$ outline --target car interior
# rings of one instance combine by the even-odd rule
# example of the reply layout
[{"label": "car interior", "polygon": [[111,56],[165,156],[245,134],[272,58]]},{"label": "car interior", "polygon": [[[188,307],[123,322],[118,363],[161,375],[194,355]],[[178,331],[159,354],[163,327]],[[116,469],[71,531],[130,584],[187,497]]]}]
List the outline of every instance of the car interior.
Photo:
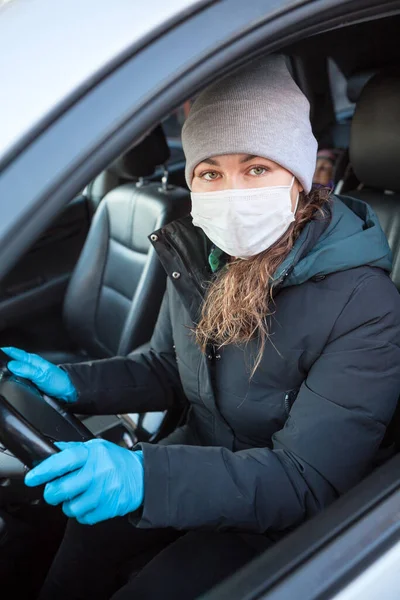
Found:
[{"label": "car interior", "polygon": [[[165,288],[166,276],[149,240],[152,232],[190,212],[190,195],[184,180],[184,161],[178,135],[165,135],[182,125],[174,114],[158,125],[137,145],[129,149],[87,185],[79,196],[71,200],[58,217],[0,283],[0,346],[12,345],[39,354],[57,364],[98,359],[138,352],[150,340]],[[397,39],[400,17],[394,16],[327,31],[282,49],[287,56],[293,76],[310,101],[312,125],[320,147],[336,151],[333,193],[366,201],[377,214],[393,253],[392,279],[400,292],[400,51]],[[37,590],[60,540],[65,519],[58,509],[44,505],[38,493],[23,486],[21,472],[16,469],[4,475],[0,453],[0,543],[11,530],[16,532],[15,544],[34,528],[43,547],[35,577],[31,584],[33,592]],[[77,418],[88,432],[130,447],[139,440],[156,441],[174,428],[184,415],[149,414]],[[17,548],[8,574],[15,590],[16,563],[31,560],[32,547]],[[390,456],[395,450],[397,414],[384,442]]]}]

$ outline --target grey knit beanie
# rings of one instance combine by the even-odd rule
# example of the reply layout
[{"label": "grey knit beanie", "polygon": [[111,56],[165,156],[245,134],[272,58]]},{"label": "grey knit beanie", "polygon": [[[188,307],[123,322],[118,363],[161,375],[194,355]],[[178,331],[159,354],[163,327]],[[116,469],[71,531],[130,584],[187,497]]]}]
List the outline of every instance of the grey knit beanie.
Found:
[{"label": "grey knit beanie", "polygon": [[316,164],[317,143],[311,129],[309,114],[309,102],[293,80],[286,66],[284,55],[271,55],[242,68],[205,89],[195,101],[182,130],[182,139],[186,162],[185,178],[190,189],[195,167],[206,158],[218,155],[238,153],[252,154],[272,160],[291,172],[300,182],[306,193],[310,191]]}]

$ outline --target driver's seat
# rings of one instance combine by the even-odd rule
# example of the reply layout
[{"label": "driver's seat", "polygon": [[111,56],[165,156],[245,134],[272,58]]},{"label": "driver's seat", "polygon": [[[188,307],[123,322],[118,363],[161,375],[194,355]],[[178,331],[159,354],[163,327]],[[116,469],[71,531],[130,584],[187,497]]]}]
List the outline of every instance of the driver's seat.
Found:
[{"label": "driver's seat", "polygon": [[111,190],[103,199],[96,212],[83,249],[70,281],[65,298],[63,314],[66,328],[77,352],[37,351],[45,358],[55,363],[72,362],[126,354],[150,340],[166,285],[166,274],[147,236],[169,222],[188,214],[191,208],[188,190],[145,180],[154,173],[156,166],[165,164],[169,157],[170,153],[162,128],[158,126],[138,145],[121,158],[113,167],[121,169],[124,178],[137,179]]}]

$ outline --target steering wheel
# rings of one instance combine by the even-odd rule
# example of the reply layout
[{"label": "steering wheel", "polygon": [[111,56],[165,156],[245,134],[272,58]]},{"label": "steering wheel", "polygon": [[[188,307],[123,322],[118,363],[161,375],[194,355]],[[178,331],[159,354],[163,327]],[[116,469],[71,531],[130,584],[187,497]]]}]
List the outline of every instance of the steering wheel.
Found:
[{"label": "steering wheel", "polygon": [[58,401],[43,394],[29,381],[13,375],[7,369],[6,362],[0,361],[0,480],[9,477],[23,475],[27,469],[32,468],[43,460],[60,451],[53,442],[62,441],[86,441],[94,437],[78,418],[66,411],[65,406]]}]

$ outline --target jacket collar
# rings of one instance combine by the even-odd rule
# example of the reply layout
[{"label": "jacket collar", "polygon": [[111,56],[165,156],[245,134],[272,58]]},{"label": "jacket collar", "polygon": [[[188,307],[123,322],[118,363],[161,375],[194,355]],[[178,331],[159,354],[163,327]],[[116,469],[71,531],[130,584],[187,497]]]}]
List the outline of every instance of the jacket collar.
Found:
[{"label": "jacket collar", "polygon": [[289,254],[277,270],[273,277],[273,284],[276,288],[280,288],[293,271],[300,261],[308,255],[328,228],[332,218],[332,210],[331,203],[327,202],[323,208],[321,213],[319,213],[305,226]]}]

